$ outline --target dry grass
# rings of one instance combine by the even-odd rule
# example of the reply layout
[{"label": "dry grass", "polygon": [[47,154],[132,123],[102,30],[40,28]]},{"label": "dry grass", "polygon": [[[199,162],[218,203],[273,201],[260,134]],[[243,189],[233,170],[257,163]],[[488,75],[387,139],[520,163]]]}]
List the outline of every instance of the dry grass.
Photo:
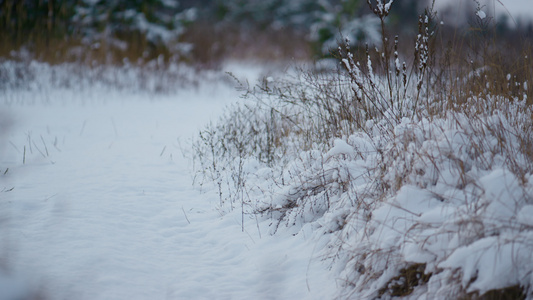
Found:
[{"label": "dry grass", "polygon": [[[493,24],[480,19],[462,35],[452,35],[440,30],[438,16],[428,12],[419,18],[419,35],[411,42],[388,36],[385,27],[381,45],[351,49],[344,42],[339,49],[340,69],[327,72],[302,69],[280,80],[264,80],[254,87],[242,86],[251,101],[231,110],[215,125],[202,132],[203,139],[195,144],[196,159],[203,167],[197,169],[202,177],[218,181],[222,207],[233,209],[234,205],[223,206],[224,202],[241,204],[242,213],[257,213],[272,220],[274,233],[283,225],[289,228],[302,226],[319,220],[325,234],[333,235],[323,256],[344,261],[344,285],[348,292],[340,297],[352,297],[375,291],[372,297],[408,296],[445,277],[451,288],[439,291],[439,296],[490,299],[529,295],[531,287],[517,288],[512,286],[479,294],[465,292],[471,283],[462,286],[460,277],[436,267],[427,267],[425,263],[405,264],[396,244],[384,249],[375,233],[381,226],[395,228],[396,219],[380,219],[374,215],[378,208],[389,205],[416,219],[416,214],[400,206],[396,208],[393,200],[407,187],[432,196],[428,200],[459,208],[453,218],[438,225],[427,221],[413,222],[405,232],[398,230],[398,239],[417,242],[422,249],[433,239],[444,239],[454,233],[464,246],[501,233],[501,223],[520,235],[527,235],[529,227],[492,217],[487,202],[519,207],[529,201],[528,190],[533,167],[533,125],[530,84],[533,71],[527,41],[516,41],[511,45],[494,34]],[[503,188],[522,191],[523,195],[515,199],[501,199],[496,196],[488,196],[479,176],[501,168],[512,184]],[[513,243],[525,248],[531,245],[518,237]],[[387,13],[377,10],[378,17],[385,18]],[[346,152],[330,152],[335,149],[353,149]],[[403,43],[415,46],[406,52]],[[249,168],[250,162],[255,162],[256,168]],[[507,246],[508,241],[502,241],[501,247]]]}]

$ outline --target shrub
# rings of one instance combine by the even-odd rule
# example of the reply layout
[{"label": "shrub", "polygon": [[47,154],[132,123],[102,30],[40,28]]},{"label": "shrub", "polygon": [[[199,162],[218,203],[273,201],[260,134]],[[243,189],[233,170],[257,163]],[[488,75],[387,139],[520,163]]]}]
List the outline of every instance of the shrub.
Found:
[{"label": "shrub", "polygon": [[532,296],[533,280],[529,266],[533,264],[530,217],[533,195],[533,112],[529,82],[532,66],[525,55],[502,59],[503,47],[492,36],[482,34],[490,29],[491,24],[479,17],[480,33],[468,48],[453,43],[444,47],[440,45],[446,35],[439,35],[438,14],[427,11],[419,17],[419,30],[412,53],[401,53],[400,39],[387,37],[386,19],[391,2],[367,2],[381,21],[383,37],[379,46],[353,50],[346,42],[339,48],[339,68],[333,72],[302,69],[280,80],[266,79],[254,87],[241,86],[250,102],[245,102],[229,110],[218,123],[206,129],[195,144],[196,161],[200,164],[199,175],[217,182],[223,208],[233,209],[239,203],[243,214],[258,214],[272,223],[272,234],[281,229],[296,232],[305,227],[330,238],[319,253],[339,266],[344,284],[339,298],[383,298],[398,296],[415,299],[423,295],[428,298],[457,298],[475,295],[490,297],[498,290],[505,294],[516,286],[524,287],[522,295]]}]

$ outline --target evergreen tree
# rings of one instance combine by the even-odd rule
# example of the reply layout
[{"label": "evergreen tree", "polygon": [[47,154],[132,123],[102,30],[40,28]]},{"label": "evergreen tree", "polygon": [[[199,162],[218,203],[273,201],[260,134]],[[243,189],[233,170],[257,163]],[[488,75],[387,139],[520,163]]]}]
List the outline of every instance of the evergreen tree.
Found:
[{"label": "evergreen tree", "polygon": [[102,33],[106,37],[121,37],[136,33],[140,33],[146,36],[149,41],[156,44],[175,41],[183,31],[187,23],[194,21],[195,17],[195,12],[194,8],[182,9],[178,0],[113,0],[109,1],[101,0],[82,0],[80,4],[76,7],[76,12],[73,19],[78,25],[82,33],[86,36],[91,37]]},{"label": "evergreen tree", "polygon": [[335,48],[341,37],[348,38],[355,43],[360,42],[378,42],[378,22],[373,16],[361,14],[361,7],[365,2],[358,0],[250,0],[215,0],[215,14],[223,21],[256,25],[261,29],[271,28],[276,29],[290,28],[304,34],[309,40],[317,43],[322,53],[327,54],[331,48]]}]

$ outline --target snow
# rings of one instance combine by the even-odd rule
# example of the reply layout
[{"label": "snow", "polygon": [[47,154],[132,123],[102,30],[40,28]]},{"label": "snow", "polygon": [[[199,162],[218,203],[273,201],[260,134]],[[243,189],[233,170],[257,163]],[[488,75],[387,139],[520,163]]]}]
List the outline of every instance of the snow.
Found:
[{"label": "snow", "polygon": [[[166,95],[100,88],[56,88],[4,91],[0,96],[0,111],[12,121],[0,140],[0,171],[6,175],[0,175],[0,212],[2,246],[0,252],[5,277],[0,277],[0,300],[12,300],[21,295],[37,293],[48,299],[327,299],[336,292],[335,276],[327,269],[328,265],[315,252],[317,237],[312,235],[283,233],[268,235],[269,223],[245,215],[243,233],[240,212],[222,213],[216,209],[219,200],[215,192],[208,189],[202,193],[192,187],[188,141],[202,126],[222,112],[224,106],[237,100],[239,95],[232,86],[209,82]],[[241,66],[232,71],[237,74],[249,74],[254,72]]]},{"label": "snow", "polygon": [[2,272],[0,275],[0,300],[25,299],[29,294],[27,290],[27,286],[22,283],[20,279],[15,279],[8,276]]},{"label": "snow", "polygon": [[486,18],[486,13],[484,11],[480,10],[476,12],[476,15],[482,20]]},{"label": "snow", "polygon": [[327,155],[326,153],[326,158],[328,158],[341,155],[346,155],[351,156],[355,153],[354,148],[344,141],[339,139],[334,140],[334,147],[328,151]]},{"label": "snow", "polygon": [[524,225],[533,226],[533,205],[525,205],[520,211],[517,218],[518,222],[524,224]]},{"label": "snow", "polygon": [[[439,117],[402,118],[389,125],[377,119],[366,121],[362,132],[353,132],[303,151],[297,144],[281,155],[284,162],[281,167],[261,161],[253,156],[231,156],[228,163],[218,159],[219,178],[230,187],[236,169],[245,183],[246,199],[220,198],[214,183],[201,185],[202,192],[192,187],[192,139],[204,125],[224,115],[224,107],[239,101],[240,93],[217,76],[203,76],[196,87],[192,84],[157,94],[153,83],[135,90],[134,70],[128,69],[112,74],[119,78],[106,85],[86,80],[77,86],[74,78],[65,85],[60,73],[54,81],[46,81],[49,73],[65,72],[69,68],[48,68],[35,64],[30,82],[22,88],[6,83],[0,97],[0,229],[0,300],[36,296],[54,299],[372,299],[391,296],[386,291],[402,271],[417,264],[429,278],[404,299],[439,299],[460,297],[464,291],[482,294],[488,290],[518,285],[526,287],[526,299],[532,299],[533,232],[533,179],[530,156],[520,151],[520,142],[531,139],[531,108],[523,101],[493,97],[468,99],[477,111],[473,119],[468,108]],[[243,63],[223,67],[237,78],[254,82],[262,72],[273,86],[278,83],[274,71]],[[239,114],[229,114],[232,122],[222,124],[246,132],[247,127],[254,127],[254,136],[265,130],[250,119],[239,120]],[[343,61],[353,73],[359,70],[350,58]],[[236,137],[249,138],[247,133]]]}]

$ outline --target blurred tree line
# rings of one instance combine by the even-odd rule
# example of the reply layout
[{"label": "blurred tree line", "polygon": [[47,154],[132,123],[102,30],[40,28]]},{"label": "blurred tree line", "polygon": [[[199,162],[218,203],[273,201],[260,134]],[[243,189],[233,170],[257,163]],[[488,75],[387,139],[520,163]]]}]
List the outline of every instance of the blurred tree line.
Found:
[{"label": "blurred tree line", "polygon": [[[4,56],[9,55],[12,50],[18,50],[22,48],[31,53],[56,53],[57,59],[62,61],[68,53],[74,57],[89,49],[93,52],[103,52],[104,56],[113,52],[122,52],[126,55],[141,57],[165,50],[170,51],[169,46],[173,45],[187,26],[195,20],[195,10],[183,8],[177,0],[113,0],[109,1],[97,0],[0,0],[0,36],[1,42],[0,55]],[[47,60],[54,60],[54,56],[43,58]]]},{"label": "blurred tree line", "polygon": [[[35,58],[51,62],[82,59],[89,57],[91,61],[120,63],[126,59],[132,62],[146,61],[156,58],[202,61],[228,56],[235,52],[244,51],[250,44],[255,51],[261,51],[282,44],[284,48],[307,47],[295,50],[289,56],[297,52],[304,52],[309,56],[322,56],[334,49],[341,38],[349,38],[353,43],[368,42],[379,42],[379,21],[370,13],[366,0],[108,0],[0,0],[0,56],[7,57],[22,49]],[[395,2],[389,20],[399,33],[414,33],[417,29],[417,15],[427,5],[426,1],[404,0]],[[253,43],[261,43],[254,49]]]}]

